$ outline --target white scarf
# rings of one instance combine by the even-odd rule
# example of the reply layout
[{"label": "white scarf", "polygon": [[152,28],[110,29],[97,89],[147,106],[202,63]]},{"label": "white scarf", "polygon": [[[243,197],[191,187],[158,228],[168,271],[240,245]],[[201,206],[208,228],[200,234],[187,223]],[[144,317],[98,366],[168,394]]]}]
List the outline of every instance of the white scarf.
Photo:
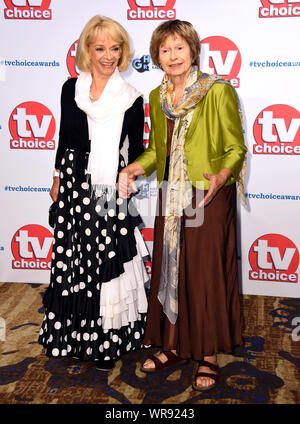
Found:
[{"label": "white scarf", "polygon": [[103,192],[103,187],[114,187],[116,183],[119,159],[119,147],[124,115],[127,109],[131,107],[136,99],[142,95],[137,90],[126,82],[121,76],[117,68],[116,68],[106,85],[99,99],[92,103],[89,96],[92,79],[91,72],[82,72],[77,79],[75,87],[75,99],[77,106],[87,114],[89,131],[89,138],[91,141],[91,146],[88,164],[87,173],[91,175],[91,183],[96,197],[101,196]]}]

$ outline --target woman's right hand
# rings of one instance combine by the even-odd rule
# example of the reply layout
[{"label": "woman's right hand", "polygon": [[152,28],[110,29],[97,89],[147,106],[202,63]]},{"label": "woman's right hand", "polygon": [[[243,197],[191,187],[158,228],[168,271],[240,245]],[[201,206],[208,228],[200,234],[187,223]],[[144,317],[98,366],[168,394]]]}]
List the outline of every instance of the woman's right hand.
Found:
[{"label": "woman's right hand", "polygon": [[59,183],[59,178],[60,177],[57,176],[53,177],[53,183],[50,192],[50,197],[52,198],[53,202],[56,202],[58,197]]}]

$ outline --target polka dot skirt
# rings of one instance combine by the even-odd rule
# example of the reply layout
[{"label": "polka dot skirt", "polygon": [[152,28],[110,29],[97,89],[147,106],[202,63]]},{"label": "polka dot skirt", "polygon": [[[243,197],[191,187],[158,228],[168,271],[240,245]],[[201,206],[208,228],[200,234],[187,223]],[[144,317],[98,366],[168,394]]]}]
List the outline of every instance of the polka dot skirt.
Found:
[{"label": "polka dot skirt", "polygon": [[136,319],[118,328],[103,329],[102,318],[99,314],[101,286],[124,274],[124,264],[133,260],[138,253],[134,229],[142,222],[136,212],[129,214],[127,201],[114,197],[108,201],[106,195],[97,199],[93,196],[89,181],[81,181],[75,171],[77,152],[68,149],[62,160],[60,171],[60,184],[58,198],[58,209],[54,231],[54,240],[50,283],[45,293],[43,301],[45,313],[38,341],[45,347],[46,355],[55,357],[66,356],[75,356],[83,360],[116,360],[123,354],[142,347],[146,316],[144,308],[140,312],[138,300],[134,306],[136,311]]}]

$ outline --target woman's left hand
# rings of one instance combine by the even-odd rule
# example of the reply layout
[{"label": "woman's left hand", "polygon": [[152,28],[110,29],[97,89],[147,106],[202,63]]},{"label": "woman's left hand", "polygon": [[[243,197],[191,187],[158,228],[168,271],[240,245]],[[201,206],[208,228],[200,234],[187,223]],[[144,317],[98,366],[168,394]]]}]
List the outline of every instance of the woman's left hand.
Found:
[{"label": "woman's left hand", "polygon": [[217,174],[213,174],[203,173],[204,177],[211,182],[208,191],[202,201],[200,202],[199,207],[204,207],[210,203],[217,193],[225,184],[228,179],[232,174],[232,173],[229,168],[224,168]]}]

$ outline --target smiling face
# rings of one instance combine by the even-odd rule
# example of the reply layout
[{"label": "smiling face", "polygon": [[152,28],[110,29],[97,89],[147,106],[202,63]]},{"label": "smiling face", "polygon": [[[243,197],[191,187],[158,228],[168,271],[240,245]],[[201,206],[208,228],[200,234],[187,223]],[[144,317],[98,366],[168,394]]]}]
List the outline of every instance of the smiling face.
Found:
[{"label": "smiling face", "polygon": [[175,33],[168,36],[166,38],[160,46],[159,51],[159,62],[162,68],[168,75],[171,79],[177,77],[184,77],[188,75],[190,71],[192,64],[191,51],[189,46],[185,39]]},{"label": "smiling face", "polygon": [[104,77],[110,77],[114,72],[117,66],[122,55],[122,48],[120,44],[112,38],[108,32],[99,29],[96,39],[88,46],[88,51],[91,63],[91,69],[92,73],[96,73]]}]

